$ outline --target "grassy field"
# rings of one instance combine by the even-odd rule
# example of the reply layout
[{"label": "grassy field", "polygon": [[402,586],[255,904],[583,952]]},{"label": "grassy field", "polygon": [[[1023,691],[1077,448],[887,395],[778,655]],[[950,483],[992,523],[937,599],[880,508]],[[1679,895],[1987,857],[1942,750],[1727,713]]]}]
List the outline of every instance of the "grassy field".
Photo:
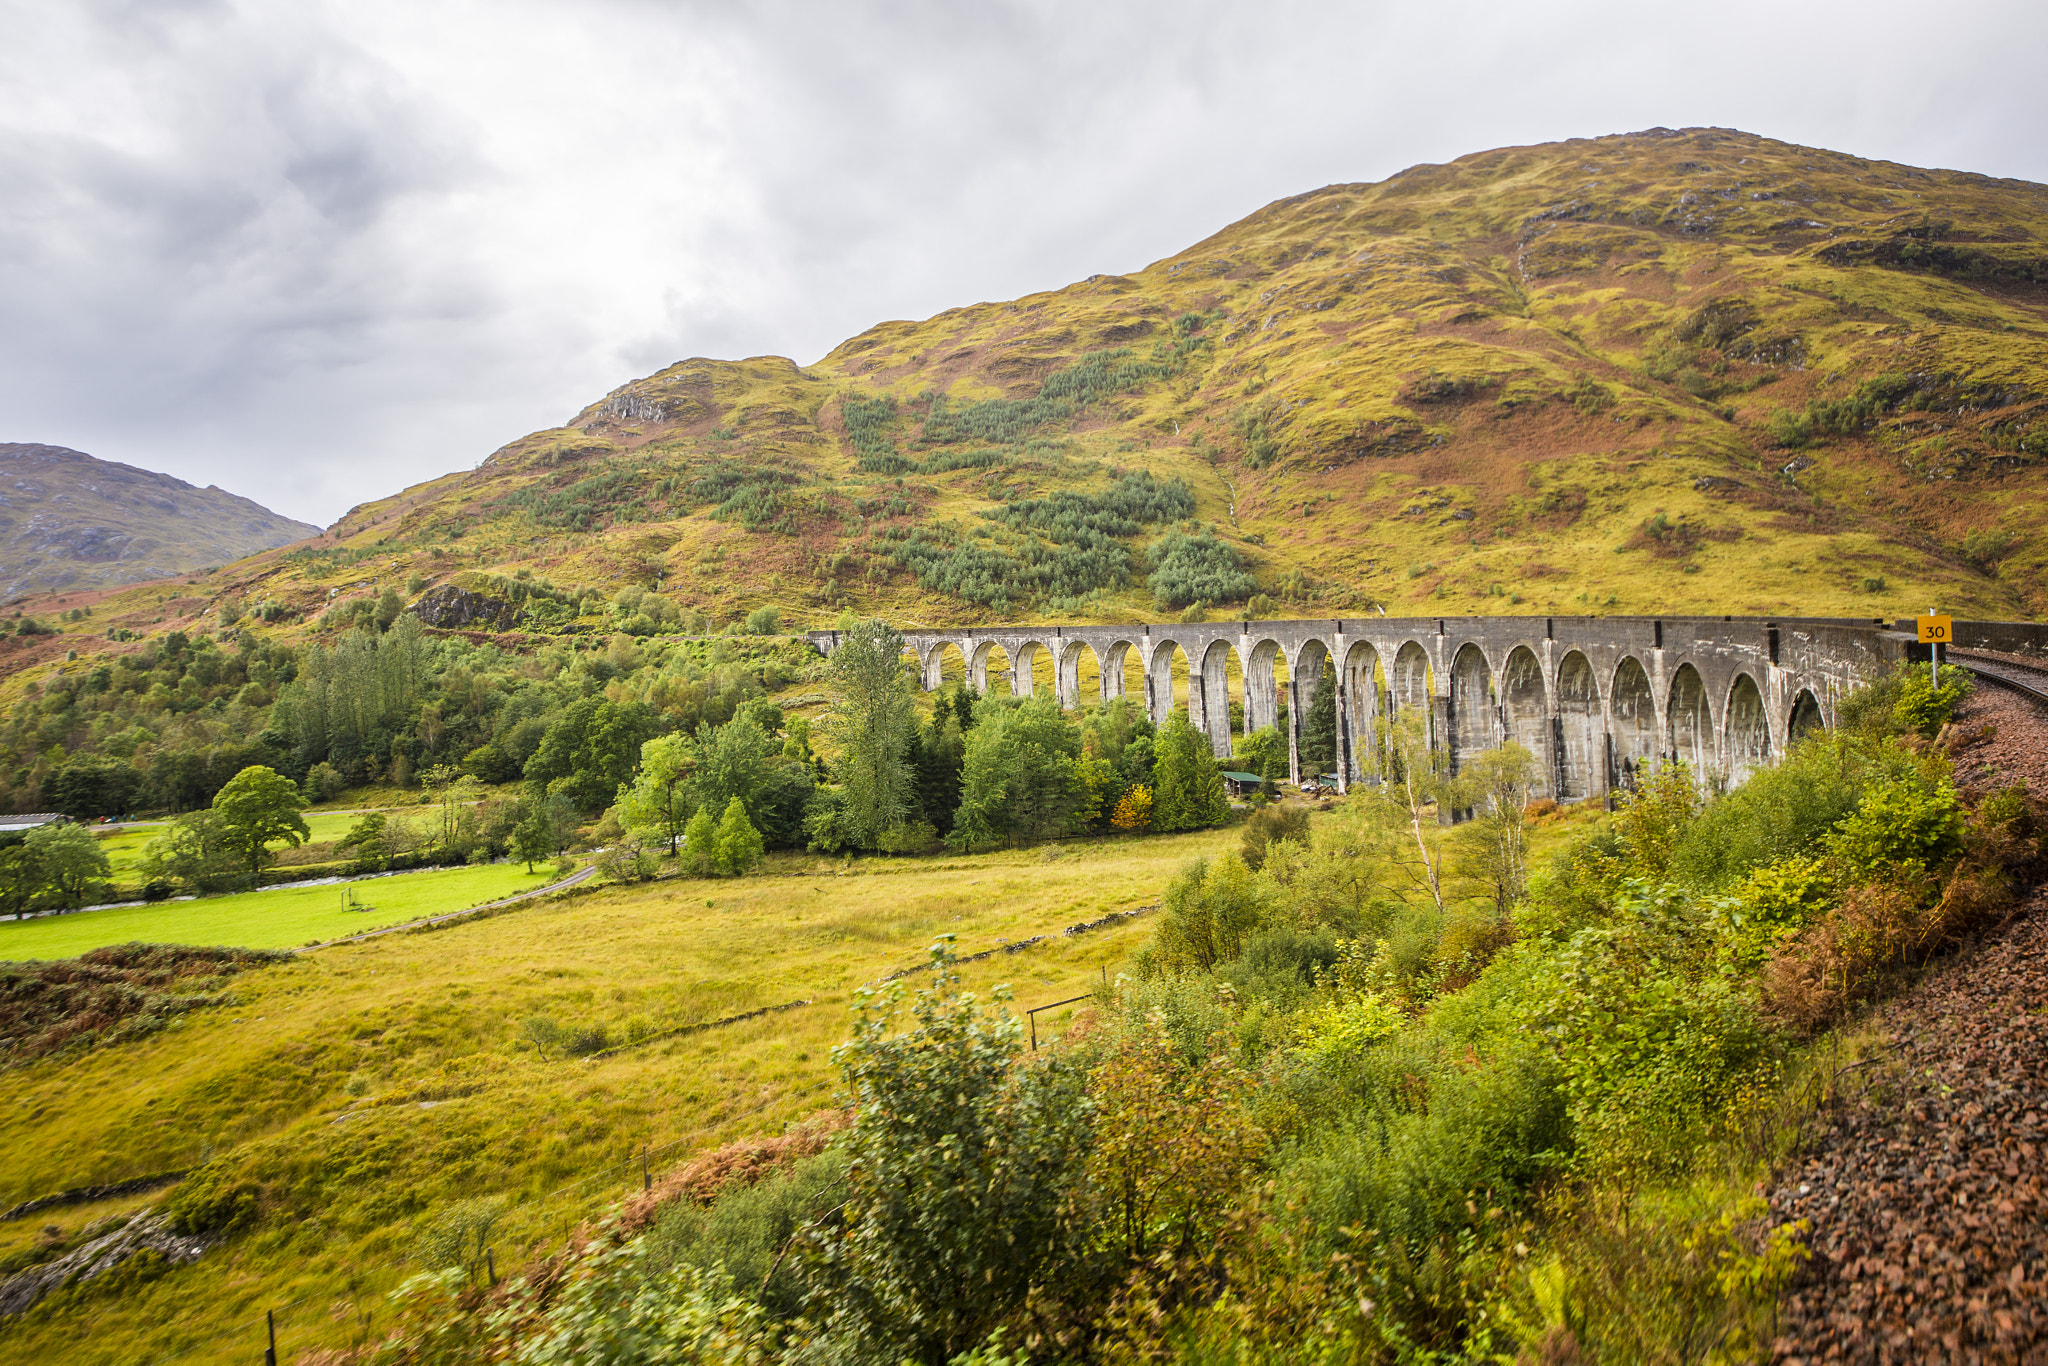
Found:
[{"label": "grassy field", "polygon": [[[169,821],[150,823],[101,835],[100,848],[107,855],[116,884],[135,884],[141,880],[140,865],[148,845],[168,828]],[[373,803],[362,799],[344,809],[310,810],[302,813],[309,830],[308,843],[327,843],[341,839],[362,814],[358,808],[369,809]],[[438,821],[438,806],[415,803],[396,806],[374,804],[389,817],[401,817],[421,823]],[[388,790],[375,795],[389,798]]]},{"label": "grassy field", "polygon": [[[657,1172],[714,1143],[778,1127],[832,1102],[831,1048],[846,1038],[852,992],[888,971],[917,964],[936,935],[954,933],[964,954],[1044,933],[1051,941],[964,968],[976,990],[1010,982],[1022,1007],[1086,992],[1151,934],[1149,916],[1068,939],[1060,930],[1115,910],[1153,904],[1184,861],[1235,844],[1235,830],[914,861],[783,860],[744,881],[676,881],[569,897],[473,923],[334,948],[234,980],[232,1006],[193,1014],[148,1040],[9,1073],[0,1138],[12,1156],[0,1181],[0,1206],[65,1188],[189,1168],[214,1157],[264,1192],[265,1218],[195,1264],[127,1292],[37,1311],[0,1329],[0,1360],[91,1362],[245,1362],[259,1355],[262,1312],[278,1306],[283,1360],[312,1347],[345,1345],[377,1330],[420,1227],[458,1200],[502,1195],[510,1208],[496,1240],[501,1267],[637,1185],[639,1150],[651,1146]],[[586,1060],[542,1060],[524,1038],[520,1022],[535,1014],[629,1038],[805,998],[810,1006]],[[0,1228],[0,1257],[56,1228],[59,1237],[160,1196],[63,1209]],[[1071,1008],[1040,1018],[1041,1033],[1057,1032]],[[276,906],[289,891],[238,898]]]},{"label": "grassy field", "polygon": [[135,941],[182,944],[277,948],[328,940],[495,900],[546,885],[554,876],[544,864],[528,875],[523,864],[490,865],[405,873],[345,884],[370,910],[343,909],[343,886],[284,886],[231,895],[84,912],[0,924],[0,962],[71,957],[103,945]]}]

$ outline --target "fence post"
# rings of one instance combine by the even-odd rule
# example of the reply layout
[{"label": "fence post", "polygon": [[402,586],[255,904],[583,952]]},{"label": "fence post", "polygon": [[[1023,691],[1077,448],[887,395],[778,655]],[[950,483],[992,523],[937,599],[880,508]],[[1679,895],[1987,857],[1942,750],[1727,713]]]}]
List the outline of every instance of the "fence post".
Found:
[{"label": "fence post", "polygon": [[487,1267],[491,1286],[495,1287],[498,1281],[495,1270],[494,1255],[491,1250],[487,1248]]},{"label": "fence post", "polygon": [[642,1157],[643,1181],[643,1191],[651,1192],[651,1176],[648,1164],[649,1152],[647,1146],[643,1144]]},{"label": "fence post", "polygon": [[277,1356],[275,1340],[275,1333],[274,1310],[266,1310],[266,1322],[268,1343],[265,1354],[265,1366],[277,1366]]}]

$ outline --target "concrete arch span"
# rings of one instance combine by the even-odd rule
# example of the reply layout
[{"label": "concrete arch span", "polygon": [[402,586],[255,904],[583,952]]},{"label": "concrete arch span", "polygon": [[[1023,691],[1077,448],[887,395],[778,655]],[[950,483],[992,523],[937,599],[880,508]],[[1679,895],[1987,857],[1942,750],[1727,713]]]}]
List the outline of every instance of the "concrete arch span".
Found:
[{"label": "concrete arch span", "polygon": [[[1229,671],[1236,651],[1229,640],[1221,637],[1210,640],[1203,651],[1198,686],[1196,675],[1190,672],[1190,719],[1209,736],[1214,754],[1221,756],[1231,754],[1233,737],[1229,711]],[[1250,676],[1242,660],[1237,659],[1239,678],[1248,680]]]},{"label": "concrete arch span", "polygon": [[944,686],[948,674],[952,672],[963,684],[969,680],[969,665],[967,655],[958,641],[942,639],[931,644],[923,654],[921,664],[921,684],[924,691],[934,691]]},{"label": "concrete arch span", "polygon": [[1575,801],[1603,795],[1607,789],[1606,737],[1602,717],[1602,701],[1592,663],[1583,651],[1571,650],[1560,660],[1553,692],[1556,710],[1552,796],[1559,801]]},{"label": "concrete arch span", "polygon": [[1457,771],[1465,757],[1498,744],[1501,737],[1500,719],[1496,709],[1494,676],[1484,651],[1477,644],[1467,643],[1459,649],[1453,660],[1449,678],[1450,756],[1453,773]]},{"label": "concrete arch span", "polygon": [[1731,687],[1725,708],[1723,751],[1726,757],[1726,778],[1730,786],[1738,785],[1754,772],[1770,763],[1772,753],[1770,720],[1759,685],[1751,675],[1745,672],[1737,675]]},{"label": "concrete arch span", "polygon": [[[1290,773],[1295,784],[1321,775],[1329,770],[1323,766],[1324,755],[1303,752],[1302,742],[1305,724],[1316,703],[1325,664],[1331,663],[1330,649],[1320,637],[1311,636],[1299,645],[1288,665]],[[1330,765],[1335,766],[1336,753],[1326,756]]]},{"label": "concrete arch span", "polygon": [[1556,789],[1552,709],[1543,666],[1530,646],[1515,646],[1502,666],[1498,689],[1499,713],[1503,738],[1524,746],[1536,760],[1536,776],[1531,786],[1532,797],[1552,797]]},{"label": "concrete arch span", "polygon": [[968,683],[977,693],[985,695],[989,692],[989,676],[996,663],[996,657],[1000,655],[1000,666],[1005,675],[1014,673],[1014,663],[1009,652],[998,642],[987,640],[976,643],[968,659]]},{"label": "concrete arch span", "polygon": [[1656,700],[1642,662],[1632,655],[1623,657],[1616,666],[1610,687],[1608,721],[1610,786],[1634,789],[1659,751],[1659,727]]},{"label": "concrete arch span", "polygon": [[1812,733],[1825,729],[1825,723],[1819,702],[1811,691],[1802,689],[1795,698],[1788,716],[1787,731],[1790,741],[1795,742]]},{"label": "concrete arch span", "polygon": [[1697,667],[1688,662],[1680,665],[1673,674],[1667,703],[1668,751],[1671,758],[1686,765],[1692,773],[1694,782],[1705,786],[1719,775],[1714,719],[1706,688]]},{"label": "concrete arch span", "polygon": [[1350,644],[1338,674],[1341,701],[1339,719],[1340,778],[1345,783],[1377,777],[1383,768],[1380,752],[1379,719],[1381,712],[1382,670],[1379,652],[1369,641]]},{"label": "concrete arch span", "polygon": [[1056,643],[1055,668],[1055,688],[1058,701],[1063,708],[1077,709],[1084,705],[1082,693],[1081,672],[1084,659],[1094,664],[1098,687],[1098,698],[1107,698],[1108,676],[1096,651],[1084,639],[1061,640]]},{"label": "concrete arch span", "polygon": [[1190,702],[1192,702],[1192,683],[1195,673],[1185,651],[1176,640],[1166,639],[1154,642],[1145,663],[1147,714],[1156,726],[1165,726],[1176,704],[1174,689],[1174,661],[1179,657],[1190,681]]},{"label": "concrete arch span", "polygon": [[1283,657],[1279,641],[1265,636],[1250,646],[1244,674],[1245,706],[1245,726],[1247,733],[1277,726],[1279,721],[1278,704],[1280,688],[1275,669]]}]

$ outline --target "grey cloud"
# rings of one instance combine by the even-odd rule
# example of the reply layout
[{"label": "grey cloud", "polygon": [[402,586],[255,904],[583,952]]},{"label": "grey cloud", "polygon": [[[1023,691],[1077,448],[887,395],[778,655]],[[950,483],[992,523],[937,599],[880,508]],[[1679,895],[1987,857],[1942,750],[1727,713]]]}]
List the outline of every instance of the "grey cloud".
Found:
[{"label": "grey cloud", "polygon": [[783,353],[808,361],[873,322],[1042,289],[1169,255],[1273,198],[1493,146],[1665,124],[1716,123],[1869,155],[2043,179],[2045,97],[2031,70],[2048,26],[2037,5],[1954,5],[1932,26],[1918,7],[1737,3],[1679,10],[1619,4],[993,3],[572,4],[557,0],[344,3],[50,7],[0,0],[12,47],[0,60],[0,438],[56,442],[226,487],[310,520],[476,460],[508,438],[563,418],[614,384],[685,355]]}]

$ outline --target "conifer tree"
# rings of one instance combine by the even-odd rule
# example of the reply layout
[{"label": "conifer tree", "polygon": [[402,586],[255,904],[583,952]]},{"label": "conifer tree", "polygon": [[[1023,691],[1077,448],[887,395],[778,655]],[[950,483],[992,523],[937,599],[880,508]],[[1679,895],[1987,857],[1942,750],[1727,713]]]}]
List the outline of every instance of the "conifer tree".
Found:
[{"label": "conifer tree", "polygon": [[718,871],[729,876],[742,876],[758,865],[763,855],[764,843],[762,837],[749,820],[745,807],[739,798],[734,797],[728,803],[716,830],[714,846],[714,861]]},{"label": "conifer tree", "polygon": [[1208,737],[1193,727],[1184,709],[1176,710],[1158,736],[1154,768],[1152,828],[1163,833],[1217,825],[1228,818],[1229,808],[1220,769],[1215,760]]},{"label": "conifer tree", "polygon": [[1326,657],[1322,667],[1314,695],[1303,717],[1299,740],[1299,751],[1305,776],[1312,774],[1318,777],[1335,769],[1337,760],[1336,674],[1333,666]]},{"label": "conifer tree", "polygon": [[681,859],[683,867],[695,876],[709,876],[715,867],[717,825],[708,808],[700,806],[685,827]]}]

